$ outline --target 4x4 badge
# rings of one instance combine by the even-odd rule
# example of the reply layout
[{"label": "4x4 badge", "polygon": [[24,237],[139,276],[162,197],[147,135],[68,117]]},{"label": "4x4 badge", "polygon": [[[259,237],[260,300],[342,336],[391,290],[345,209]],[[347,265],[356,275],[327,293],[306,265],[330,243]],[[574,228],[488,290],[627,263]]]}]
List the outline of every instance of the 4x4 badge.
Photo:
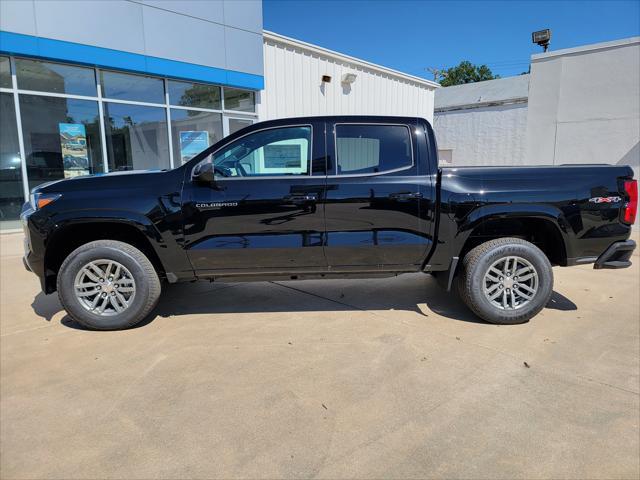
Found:
[{"label": "4x4 badge", "polygon": [[609,197],[594,197],[589,199],[589,202],[596,203],[596,204],[603,203],[617,203],[622,201],[622,198],[618,196],[611,196]]}]

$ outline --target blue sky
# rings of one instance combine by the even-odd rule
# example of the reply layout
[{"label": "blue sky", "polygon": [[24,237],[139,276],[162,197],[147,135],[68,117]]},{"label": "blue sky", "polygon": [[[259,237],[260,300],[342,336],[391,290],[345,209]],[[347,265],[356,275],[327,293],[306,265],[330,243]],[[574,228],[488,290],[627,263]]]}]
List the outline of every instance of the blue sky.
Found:
[{"label": "blue sky", "polygon": [[640,35],[640,0],[620,1],[506,1],[358,0],[263,0],[264,29],[272,31],[406,72],[431,79],[432,75],[424,70],[428,67],[447,67],[458,64],[462,60],[486,64],[497,74],[504,76],[516,75],[528,69],[530,55],[541,51],[540,47],[531,43],[531,32],[545,28],[552,29],[551,51],[564,48]]}]

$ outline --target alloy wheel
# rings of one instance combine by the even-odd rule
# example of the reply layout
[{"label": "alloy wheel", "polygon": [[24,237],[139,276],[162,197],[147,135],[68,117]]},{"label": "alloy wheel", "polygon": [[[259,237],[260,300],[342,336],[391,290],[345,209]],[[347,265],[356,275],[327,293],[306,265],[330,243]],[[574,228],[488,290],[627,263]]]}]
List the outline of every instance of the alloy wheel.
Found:
[{"label": "alloy wheel", "polygon": [[518,256],[508,256],[495,261],[488,269],[484,276],[483,283],[483,291],[486,298],[493,306],[503,310],[513,310],[522,308],[532,300],[538,291],[539,283],[538,273],[534,266],[527,260]]},{"label": "alloy wheel", "polygon": [[125,266],[113,260],[100,259],[89,262],[81,268],[76,276],[74,284],[75,295],[80,304],[89,312],[102,316],[110,316],[119,314],[129,308],[132,303],[136,293],[136,286],[134,278]]}]

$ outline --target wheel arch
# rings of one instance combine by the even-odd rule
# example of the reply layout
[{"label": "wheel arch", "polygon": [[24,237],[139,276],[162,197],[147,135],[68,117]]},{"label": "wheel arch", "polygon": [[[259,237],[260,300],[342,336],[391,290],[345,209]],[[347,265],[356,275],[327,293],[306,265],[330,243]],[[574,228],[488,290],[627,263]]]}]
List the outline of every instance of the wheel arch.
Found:
[{"label": "wheel arch", "polygon": [[80,246],[95,240],[115,240],[130,244],[138,249],[148,257],[160,278],[166,278],[166,272],[164,264],[153,243],[158,241],[159,235],[152,225],[145,225],[131,220],[115,219],[91,219],[86,218],[67,221],[57,224],[57,228],[52,232],[47,241],[44,259],[45,293],[51,293],[55,291],[57,274],[63,262],[71,252]]},{"label": "wheel arch", "polygon": [[543,251],[551,263],[555,265],[566,265],[568,256],[566,223],[559,212],[531,211],[529,212],[493,212],[487,215],[470,215],[460,230],[461,236],[458,250],[461,260],[471,250],[478,245],[497,238],[511,237],[523,239],[535,245]]}]

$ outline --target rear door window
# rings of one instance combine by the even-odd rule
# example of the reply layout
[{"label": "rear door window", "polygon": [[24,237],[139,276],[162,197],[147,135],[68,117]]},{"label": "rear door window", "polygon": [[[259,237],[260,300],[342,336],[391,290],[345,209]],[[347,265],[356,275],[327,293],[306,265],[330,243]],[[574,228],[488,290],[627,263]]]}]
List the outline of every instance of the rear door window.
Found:
[{"label": "rear door window", "polygon": [[411,136],[408,127],[403,125],[376,125],[336,124],[335,129],[335,136],[337,164],[337,175],[373,174],[399,170],[411,167],[413,163]]}]

